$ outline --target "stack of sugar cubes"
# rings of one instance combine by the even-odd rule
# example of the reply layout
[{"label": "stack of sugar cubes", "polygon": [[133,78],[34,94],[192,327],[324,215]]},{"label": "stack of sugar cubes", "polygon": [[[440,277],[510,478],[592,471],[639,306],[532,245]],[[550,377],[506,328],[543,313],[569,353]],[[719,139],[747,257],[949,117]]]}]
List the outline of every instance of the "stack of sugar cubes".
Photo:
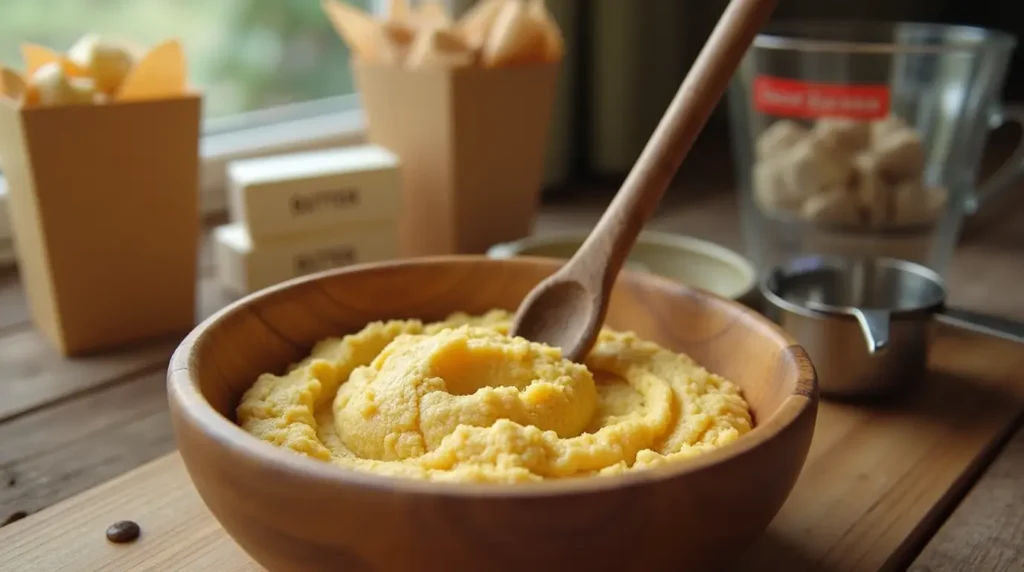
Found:
[{"label": "stack of sugar cubes", "polygon": [[797,217],[818,225],[873,231],[919,226],[926,227],[938,221],[944,212],[948,194],[945,188],[928,185],[925,177],[926,150],[919,133],[899,117],[889,116],[878,121],[860,121],[842,118],[822,118],[810,127],[788,120],[778,120],[761,133],[756,145],[757,161],[754,166],[754,195],[758,204],[766,211]]},{"label": "stack of sugar cubes", "polygon": [[377,145],[363,145],[240,160],[229,163],[227,169],[230,223],[214,229],[214,253],[217,277],[223,287],[238,294],[246,294],[298,276],[352,264],[385,260],[398,257],[398,217],[400,208],[401,180],[399,160],[393,153]]}]

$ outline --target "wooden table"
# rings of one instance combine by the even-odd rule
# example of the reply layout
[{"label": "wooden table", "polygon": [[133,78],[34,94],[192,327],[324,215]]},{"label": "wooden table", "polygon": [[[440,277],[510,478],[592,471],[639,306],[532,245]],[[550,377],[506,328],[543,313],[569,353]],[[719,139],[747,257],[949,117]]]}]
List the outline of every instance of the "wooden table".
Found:
[{"label": "wooden table", "polygon": [[[177,340],[149,343],[86,359],[62,360],[30,325],[24,294],[15,272],[0,274],[0,444],[0,521],[29,514],[84,491],[174,449],[164,390],[164,369]],[[918,571],[974,570],[997,571],[1024,570],[1024,430],[1018,429],[918,556],[910,569]],[[1024,295],[1019,294],[1024,278],[1024,211],[1018,210],[964,241],[950,271],[951,303],[971,309],[1024,320]],[[670,199],[650,227],[683,232],[740,249],[735,205],[731,197],[702,197],[683,205]],[[546,206],[538,224],[539,231],[589,227],[596,220],[609,197],[605,194]],[[231,300],[209,278],[212,263],[208,245],[203,245],[199,313],[204,317]]]}]

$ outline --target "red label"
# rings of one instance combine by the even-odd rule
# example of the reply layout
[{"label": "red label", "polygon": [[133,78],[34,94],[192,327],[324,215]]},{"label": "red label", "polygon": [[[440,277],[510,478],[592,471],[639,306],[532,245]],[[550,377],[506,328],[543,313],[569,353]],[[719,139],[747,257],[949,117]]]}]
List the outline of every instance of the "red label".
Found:
[{"label": "red label", "polygon": [[853,85],[814,83],[764,76],[755,78],[753,95],[754,107],[758,112],[775,116],[804,118],[837,117],[866,120],[883,118],[888,115],[890,106],[889,87],[885,85]]}]

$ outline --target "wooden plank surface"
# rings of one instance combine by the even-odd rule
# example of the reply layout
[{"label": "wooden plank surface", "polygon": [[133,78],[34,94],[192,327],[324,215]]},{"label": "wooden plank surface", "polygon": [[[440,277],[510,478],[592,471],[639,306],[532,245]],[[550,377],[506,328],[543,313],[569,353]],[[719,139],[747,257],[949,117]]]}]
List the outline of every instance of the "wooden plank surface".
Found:
[{"label": "wooden plank surface", "polygon": [[[73,435],[76,427],[88,427],[95,415],[88,407],[73,407],[74,402],[90,399],[93,394],[119,391],[159,372],[170,353],[154,344],[145,344],[93,360],[65,362],[52,352],[41,337],[32,333],[23,291],[18,284],[16,273],[0,271],[0,392],[0,411],[9,410],[0,426],[36,420],[35,430],[45,437],[28,439],[35,431],[5,432],[0,450],[19,449],[19,454],[4,457],[14,465],[0,464],[0,476],[16,466],[14,478],[1,480],[0,526],[12,512],[30,512],[76,494],[102,480],[93,474],[97,467],[74,460],[105,444],[104,434],[117,443],[118,425],[106,425],[94,431],[89,439],[74,441],[54,437],[52,445],[46,432]],[[915,567],[919,570],[1022,570],[1024,503],[1024,429],[1019,432],[923,552]],[[1024,320],[1024,298],[1017,294],[1024,277],[1024,209],[1003,213],[997,224],[989,224],[962,244],[950,269],[951,302],[975,310]],[[682,201],[670,199],[650,226],[658,229],[690,234],[740,249],[734,198],[699,196]],[[608,192],[592,194],[583,192],[546,205],[537,226],[538,232],[590,228],[611,196]],[[143,440],[126,440],[121,446],[133,449],[107,457],[104,475],[128,471],[163,450]],[[229,300],[209,278],[200,282],[200,315],[206,316]],[[153,444],[169,438],[169,427],[153,421]],[[54,462],[45,471],[37,470],[30,460],[34,456]],[[209,248],[204,246],[200,267],[208,272],[212,265]],[[128,408],[145,409],[148,398],[141,397],[124,404]],[[50,408],[60,408],[66,415],[41,417]],[[59,485],[47,484],[61,474]],[[135,371],[125,363],[141,365]]]},{"label": "wooden plank surface", "polygon": [[93,357],[74,359],[62,359],[37,330],[25,328],[5,336],[0,347],[0,374],[3,385],[3,398],[0,402],[0,424],[31,411],[65,400],[79,394],[149,373],[167,361],[178,340],[166,340],[156,343],[146,343]]},{"label": "wooden plank surface", "polygon": [[[180,340],[180,336],[136,344],[93,356],[70,359],[63,359],[36,329],[26,327],[11,330],[0,339],[0,423],[42,407],[50,406],[83,393],[126,381],[163,367]],[[211,280],[203,280],[199,286],[198,318],[204,318],[226,304],[231,299]]]},{"label": "wooden plank surface", "polygon": [[994,450],[1016,426],[1024,407],[1024,346],[942,328],[945,335],[938,340],[931,351],[931,373],[920,393],[904,404],[867,409],[824,402],[809,458],[794,492],[767,534],[736,569],[869,571],[905,567],[959,499]]},{"label": "wooden plank surface", "polygon": [[8,485],[0,490],[0,516],[22,511],[32,513],[78,493],[83,489],[102,483],[174,449],[165,389],[166,362],[156,370],[132,381],[89,393],[81,398],[25,416],[0,426],[0,443],[17,443],[18,446],[0,448],[0,481]]},{"label": "wooden plank surface", "polygon": [[[95,356],[63,360],[37,331],[25,324],[0,331],[0,444],[0,524],[13,515],[35,512],[132,469],[174,449],[166,402],[165,377],[166,365],[179,339],[167,339],[139,344]],[[207,278],[199,283],[198,318],[205,318],[232,299],[213,281]]]},{"label": "wooden plank surface", "polygon": [[1006,447],[984,476],[964,499],[956,511],[931,540],[910,568],[911,572],[947,572],[962,571],[1019,572],[1024,570],[1024,489],[1020,479],[1024,472],[1024,432],[1020,432]]},{"label": "wooden plank surface", "polygon": [[[192,487],[178,455],[171,454],[50,508],[37,515],[0,528],[0,569],[6,570],[133,571],[141,570],[164,571],[206,570],[220,572],[259,570],[233,542],[227,541],[221,528],[209,514]],[[105,540],[104,531],[113,522],[126,519],[138,522],[143,530],[140,538],[132,545],[115,545]],[[61,550],[51,550],[54,537],[60,538]]]},{"label": "wooden plank surface", "polygon": [[[902,403],[874,408],[823,402],[809,458],[791,497],[765,535],[736,563],[735,570],[816,570],[871,571],[902,568],[912,559],[920,542],[929,537],[987,459],[1024,410],[1024,346],[944,328],[932,352],[932,371],[921,391]],[[73,561],[77,570],[175,569],[180,570],[250,570],[256,567],[226,536],[202,505],[176,455],[170,455],[113,482],[0,530],[0,569],[52,568]],[[142,541],[130,546],[112,546],[103,539],[103,529],[117,519],[137,520],[144,529]]]}]

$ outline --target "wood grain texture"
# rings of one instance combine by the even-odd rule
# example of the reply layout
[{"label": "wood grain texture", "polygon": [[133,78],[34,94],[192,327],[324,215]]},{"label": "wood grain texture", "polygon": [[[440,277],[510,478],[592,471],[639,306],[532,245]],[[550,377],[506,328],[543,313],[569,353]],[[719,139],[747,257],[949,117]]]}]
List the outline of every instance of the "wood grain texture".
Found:
[{"label": "wood grain texture", "polygon": [[919,391],[904,402],[873,408],[823,402],[812,447],[797,487],[768,532],[734,569],[872,571],[901,569],[908,564],[970,485],[996,446],[1014,429],[1024,409],[1024,346],[941,326],[930,356],[930,374]]},{"label": "wood grain texture", "polygon": [[92,392],[77,399],[0,425],[0,443],[18,443],[0,448],[0,520],[17,511],[32,513],[108,480],[174,449],[166,400],[164,366],[127,383]]},{"label": "wood grain texture", "polygon": [[[764,536],[739,557],[732,569],[746,571],[810,570],[869,571],[903,569],[914,555],[914,547],[931,532],[970,481],[964,477],[980,469],[985,450],[995,444],[1021,410],[1024,387],[1024,351],[1019,347],[944,327],[932,357],[932,382],[912,399],[884,410],[822,402],[809,456],[796,487]],[[0,569],[54,569],[58,564],[75,562],[78,570],[258,570],[203,506],[176,453],[32,517],[0,529]],[[926,549],[918,562],[918,572],[957,570],[1020,570],[1012,559],[1020,540],[988,525],[992,537],[974,536],[955,545],[971,551],[942,555]],[[126,517],[138,521],[144,530],[139,544],[113,548],[101,536],[109,523]],[[975,518],[1020,523],[1020,511],[1005,506],[1000,513],[979,512]],[[1019,498],[1020,488],[1008,484],[1000,500]],[[936,539],[956,533],[956,513]],[[967,505],[978,495],[972,492],[962,504]],[[567,529],[563,535],[577,534],[579,529]],[[1007,473],[1007,480],[1020,474]]]},{"label": "wood grain texture", "polygon": [[[1024,462],[1024,429],[1019,431],[921,554],[920,562],[937,571],[954,570],[987,570],[991,562],[995,571],[1022,569],[1012,558],[1013,551],[1023,547],[1018,528],[1024,505],[1016,493],[1024,490],[1024,470],[1014,469]],[[951,304],[1024,320],[1024,301],[1012,286],[1024,282],[1024,233],[1024,209],[1007,209],[994,221],[990,220],[963,241],[950,268]],[[741,244],[734,194],[706,192],[709,173],[719,175],[731,168],[727,161],[710,161],[698,164],[688,161],[681,171],[701,170],[688,180],[698,181],[683,193],[668,193],[648,227],[664,231],[681,232],[739,249]],[[153,551],[141,556],[132,550],[116,553],[128,562],[150,558],[157,570],[175,569],[218,570],[250,569],[234,544],[222,536],[208,543],[185,538],[186,549],[148,545]],[[586,230],[593,227],[610,200],[612,193],[598,189],[587,189],[543,206],[535,228],[537,232]],[[70,539],[33,535],[4,553],[9,526],[0,530],[0,570],[17,554],[36,555],[46,552],[37,562],[54,562],[54,566],[39,565],[39,569],[54,569],[62,562],[69,567],[81,555],[81,570],[107,569],[88,559],[94,552],[80,554],[78,536]],[[205,526],[194,522],[187,504],[178,503],[174,490],[163,485],[133,506],[150,507],[160,515],[182,513],[186,518],[168,525],[172,539],[187,532],[189,526]],[[14,301],[9,305],[0,305],[0,324],[18,312],[23,316],[12,330],[0,327],[0,351],[7,342],[6,335],[17,334],[26,328],[27,309],[15,301],[25,299],[14,274],[0,275],[8,289],[0,288],[0,300]],[[87,517],[94,514],[98,536],[86,539],[108,549],[101,530],[126,514],[119,511],[128,504],[128,498],[89,505]],[[9,366],[28,372],[47,367],[44,351],[28,351],[24,358],[0,368],[0,405],[6,401],[11,378],[2,376]],[[208,277],[200,282],[201,315],[206,315],[228,300]],[[82,491],[92,482],[87,471],[61,484],[67,495]],[[39,409],[59,406],[90,395],[86,393],[70,395]],[[62,456],[89,456],[88,448],[64,449]],[[146,569],[114,559],[110,569]],[[60,509],[52,519],[80,519],[78,511],[65,513]],[[191,499],[197,498],[190,483],[180,484]],[[20,440],[3,443],[0,447],[23,448]],[[86,422],[89,412],[80,411],[81,416],[68,422]],[[238,568],[222,566],[226,560],[244,563]],[[100,446],[102,431],[87,446]],[[36,531],[58,526],[49,520]],[[823,424],[830,416],[827,404],[822,414]],[[132,453],[136,460],[145,458],[142,450]],[[37,517],[33,515],[23,523],[33,523]],[[132,441],[132,447],[146,444]],[[24,448],[35,447],[26,441]],[[212,544],[224,550],[208,548]]]},{"label": "wood grain texture", "polygon": [[999,572],[1020,572],[1024,567],[1024,489],[1020,478],[1024,473],[1024,430],[1019,430],[1000,455],[967,495],[947,522],[943,525],[910,567],[910,572],[965,572],[976,571]]},{"label": "wood grain texture", "polygon": [[[89,491],[53,506],[39,514],[0,528],[0,570],[72,570],[79,572],[189,571],[246,572],[262,570],[223,534],[223,529],[210,515],[188,480],[187,474],[179,456],[175,453],[145,465]],[[142,531],[139,540],[129,545],[115,545],[105,540],[104,531],[113,522],[126,519],[138,522]]]},{"label": "wood grain texture", "polygon": [[[532,287],[559,267],[558,261],[539,259],[492,260],[481,257],[450,257],[354,267],[291,282],[231,306],[188,336],[172,358],[168,383],[172,417],[180,451],[200,494],[225,528],[254,559],[273,570],[462,570],[667,570],[700,570],[729,549],[759,535],[785,500],[809,447],[816,405],[813,371],[802,350],[770,322],[743,306],[652,276],[624,273],[612,293],[607,324],[682,352],[741,386],[757,425],[736,443],[684,463],[672,463],[615,477],[554,480],[519,486],[444,483],[391,478],[345,470],[266,445],[231,423],[239,398],[261,372],[279,371],[305,356],[312,344],[326,337],[357,331],[371,321],[400,318],[441,319],[458,310],[478,315],[495,308],[512,310]],[[757,474],[758,487],[750,487],[751,474]]]},{"label": "wood grain texture", "polygon": [[[0,444],[0,522],[18,511],[31,513],[76,494],[174,448],[166,401],[165,380],[166,365],[179,340],[158,340],[91,357],[64,360],[38,332],[23,325],[0,332]],[[205,318],[231,300],[211,279],[200,282],[198,318]]]},{"label": "wood grain texture", "polygon": [[72,397],[82,392],[96,389],[160,369],[178,342],[174,339],[166,339],[161,342],[144,344],[90,357],[74,359],[62,359],[56,349],[36,329],[22,329],[0,339],[0,385],[3,389],[3,397],[0,401],[0,422]]},{"label": "wood grain texture", "polygon": [[568,359],[579,362],[590,351],[603,324],[612,287],[641,230],[655,212],[663,196],[729,83],[744,54],[775,8],[778,0],[732,0],[727,6],[624,183],[595,227],[574,256],[549,278],[537,285],[521,302],[513,320],[512,334],[560,348]]},{"label": "wood grain texture", "polygon": [[[167,338],[134,344],[117,350],[81,358],[61,358],[56,349],[35,329],[26,327],[12,329],[0,337],[0,423],[31,411],[71,399],[81,393],[116,384],[164,368],[171,353],[180,341],[181,337]],[[199,283],[199,303],[197,319],[205,318],[229,302],[232,298],[225,293],[210,279]]]}]

